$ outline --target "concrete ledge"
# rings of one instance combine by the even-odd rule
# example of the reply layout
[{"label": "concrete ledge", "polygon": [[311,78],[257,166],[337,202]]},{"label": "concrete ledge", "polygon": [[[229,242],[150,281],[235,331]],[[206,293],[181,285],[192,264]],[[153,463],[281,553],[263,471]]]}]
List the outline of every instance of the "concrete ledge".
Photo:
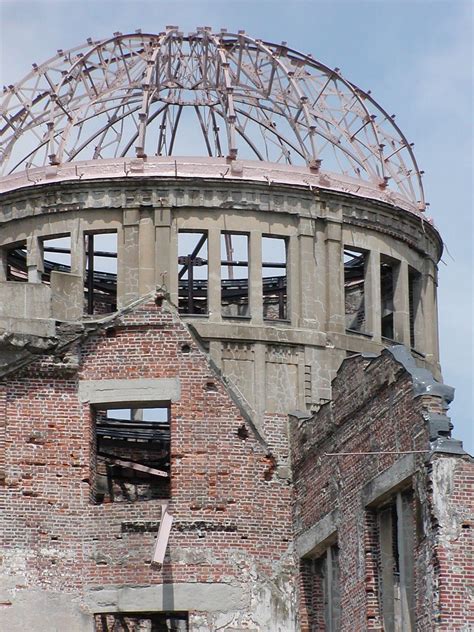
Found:
[{"label": "concrete ledge", "polygon": [[244,608],[244,594],[241,587],[223,583],[200,583],[188,582],[186,583],[175,583],[147,586],[132,586],[91,589],[85,594],[85,604],[90,613],[127,612],[193,611],[210,612],[231,612]]},{"label": "concrete ledge", "polygon": [[7,318],[43,319],[47,319],[51,318],[51,290],[49,286],[39,283],[31,283],[10,281],[0,282],[0,317]]},{"label": "concrete ledge", "polygon": [[337,537],[337,531],[339,519],[339,514],[338,510],[333,510],[313,526],[298,536],[295,541],[295,551],[300,558],[305,557],[318,557],[327,547],[335,542]]},{"label": "concrete ledge", "polygon": [[54,337],[56,333],[55,321],[51,319],[39,319],[25,318],[3,317],[0,316],[0,330],[5,330],[9,334],[22,334],[28,336],[47,338]]},{"label": "concrete ledge", "polygon": [[415,456],[412,454],[407,454],[400,458],[396,463],[373,479],[362,488],[362,501],[364,506],[378,505],[386,499],[386,498],[407,485],[415,471]]},{"label": "concrete ledge", "polygon": [[142,379],[95,380],[80,382],[78,392],[80,401],[95,404],[113,404],[155,402],[180,401],[180,378],[154,378]]}]

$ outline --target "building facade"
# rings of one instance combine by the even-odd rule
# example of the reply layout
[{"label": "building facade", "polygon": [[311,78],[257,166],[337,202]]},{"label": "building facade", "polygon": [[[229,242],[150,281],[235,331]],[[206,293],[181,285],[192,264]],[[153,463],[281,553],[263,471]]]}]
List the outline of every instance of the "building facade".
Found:
[{"label": "building facade", "polygon": [[442,383],[438,347],[436,286],[443,241],[425,213],[421,175],[409,144],[391,118],[371,97],[322,64],[293,50],[238,34],[200,29],[187,37],[171,26],[162,33],[122,35],[59,53],[6,92],[0,235],[0,447],[3,549],[0,606],[5,629],[84,632],[209,631],[468,630],[474,619],[469,607],[469,556],[472,552],[472,460],[453,437],[446,411],[454,390]]}]

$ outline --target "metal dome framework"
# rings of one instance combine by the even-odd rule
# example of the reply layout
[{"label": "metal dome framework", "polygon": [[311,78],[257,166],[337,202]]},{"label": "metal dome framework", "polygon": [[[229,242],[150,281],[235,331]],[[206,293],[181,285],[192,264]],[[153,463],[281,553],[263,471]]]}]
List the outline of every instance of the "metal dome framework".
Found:
[{"label": "metal dome framework", "polygon": [[322,169],[357,178],[383,189],[389,186],[421,210],[426,210],[421,176],[410,144],[390,116],[370,95],[342,77],[338,69],[332,69],[282,44],[274,44],[251,38],[242,31],[213,33],[205,26],[186,36],[175,27],[168,27],[160,34],[116,34],[110,39],[94,41],[59,54],[33,69],[21,82],[4,89],[0,135],[2,139],[1,167],[4,175],[31,168],[78,161],[137,156],[203,155],[212,157],[241,158],[308,166],[314,173]]}]

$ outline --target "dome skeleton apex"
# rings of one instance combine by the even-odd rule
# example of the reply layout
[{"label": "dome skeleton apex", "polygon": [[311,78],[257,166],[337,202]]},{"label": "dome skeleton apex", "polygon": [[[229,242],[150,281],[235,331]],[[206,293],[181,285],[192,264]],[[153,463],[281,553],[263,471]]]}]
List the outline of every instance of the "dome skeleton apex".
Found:
[{"label": "dome skeleton apex", "polygon": [[285,164],[304,165],[317,172],[320,168],[362,180],[382,189],[388,186],[420,210],[425,208],[421,176],[411,146],[390,115],[377,104],[370,95],[344,79],[337,68],[333,70],[310,57],[288,48],[285,43],[275,44],[253,39],[243,32],[233,34],[223,31],[214,35],[207,26],[185,36],[174,26],[159,34],[115,34],[112,38],[100,41],[89,39],[86,45],[65,51],[37,66],[19,83],[4,89],[0,135],[2,142],[1,166],[3,175],[27,168],[85,160],[136,156],[185,155],[253,159]]}]

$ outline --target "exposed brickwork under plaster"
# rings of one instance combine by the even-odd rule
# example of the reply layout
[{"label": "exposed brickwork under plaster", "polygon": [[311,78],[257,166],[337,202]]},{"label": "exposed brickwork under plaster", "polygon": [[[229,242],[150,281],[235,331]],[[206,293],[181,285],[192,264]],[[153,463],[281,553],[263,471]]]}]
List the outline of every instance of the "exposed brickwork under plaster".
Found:
[{"label": "exposed brickwork under plaster", "polygon": [[[291,447],[295,498],[294,515],[296,539],[323,523],[331,512],[337,511],[337,530],[332,537],[338,541],[340,570],[341,630],[383,630],[383,624],[377,508],[399,489],[412,487],[414,491],[413,510],[416,518],[413,525],[416,630],[467,630],[474,621],[474,612],[469,610],[472,599],[468,586],[473,577],[472,493],[474,470],[471,457],[460,454],[430,453],[429,416],[445,414],[446,405],[441,397],[429,395],[414,396],[412,377],[388,350],[376,358],[352,357],[343,363],[333,384],[333,400],[310,419],[291,419]],[[315,573],[312,558],[318,558],[325,545],[324,541],[320,550],[308,551],[301,563],[302,572],[299,587],[299,609],[302,631],[321,632],[327,629],[324,618],[321,579]],[[369,498],[372,481],[401,462],[402,457],[413,459],[412,475],[394,483],[392,491],[388,489],[377,499]],[[378,452],[383,454],[332,456],[326,453]],[[404,451],[426,451],[409,455],[388,453]]]},{"label": "exposed brickwork under plaster", "polygon": [[[291,621],[295,570],[291,553],[291,490],[288,483],[274,475],[275,459],[262,447],[207,358],[174,311],[164,303],[160,308],[150,301],[116,320],[113,326],[91,336],[74,350],[80,358],[78,371],[63,372],[54,356],[45,355],[6,382],[6,477],[2,506],[5,557],[0,571],[4,577],[20,575],[23,591],[31,589],[65,592],[80,600],[90,586],[142,585],[180,582],[225,583],[241,591],[239,610],[225,615],[236,625],[252,624],[254,614],[263,629],[271,629],[259,620],[254,605],[261,599],[268,601],[268,611],[276,612],[281,623],[274,628],[286,632],[285,621]],[[171,403],[171,511],[175,520],[163,569],[149,564],[160,517],[160,501],[94,505],[92,489],[94,481],[94,432],[92,407],[78,398],[78,386],[86,380],[178,378],[180,382],[180,399]],[[200,622],[190,629],[212,629],[220,615],[218,603],[214,614],[193,613]],[[282,427],[284,419],[275,415],[264,424],[268,431]],[[282,451],[282,435],[267,439]]]}]

